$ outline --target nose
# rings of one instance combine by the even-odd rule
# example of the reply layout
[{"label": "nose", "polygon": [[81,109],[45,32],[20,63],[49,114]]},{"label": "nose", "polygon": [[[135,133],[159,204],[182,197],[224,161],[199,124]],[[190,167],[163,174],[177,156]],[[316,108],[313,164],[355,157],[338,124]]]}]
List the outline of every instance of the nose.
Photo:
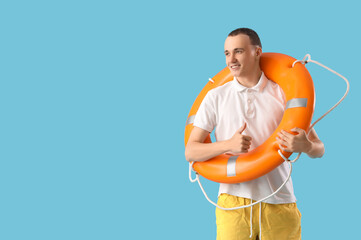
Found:
[{"label": "nose", "polygon": [[229,60],[232,64],[233,63],[236,61],[235,55],[231,53],[229,56]]}]

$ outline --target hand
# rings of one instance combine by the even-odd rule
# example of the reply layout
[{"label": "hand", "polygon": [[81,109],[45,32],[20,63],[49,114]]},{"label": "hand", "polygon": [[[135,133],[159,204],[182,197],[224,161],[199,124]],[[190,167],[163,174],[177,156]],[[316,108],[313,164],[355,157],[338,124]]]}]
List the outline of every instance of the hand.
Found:
[{"label": "hand", "polygon": [[312,142],[308,139],[307,134],[303,129],[298,128],[294,128],[290,130],[297,133],[297,135],[292,134],[285,131],[286,130],[281,130],[276,138],[279,144],[280,149],[286,152],[303,152],[308,153],[312,147]]},{"label": "hand", "polygon": [[246,135],[242,135],[242,134],[246,127],[246,125],[247,127],[246,122],[241,128],[237,130],[233,136],[227,142],[230,153],[231,152],[234,154],[247,153],[249,148],[250,148],[252,138],[251,137]]}]

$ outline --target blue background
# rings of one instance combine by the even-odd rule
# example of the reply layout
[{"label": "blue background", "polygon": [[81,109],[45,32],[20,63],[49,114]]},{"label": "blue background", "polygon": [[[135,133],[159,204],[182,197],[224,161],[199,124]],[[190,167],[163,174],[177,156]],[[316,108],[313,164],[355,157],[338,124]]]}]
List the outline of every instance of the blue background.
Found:
[{"label": "blue background", "polygon": [[[216,239],[214,207],[205,200],[197,184],[188,181],[188,165],[184,157],[184,127],[186,118],[194,100],[207,81],[225,66],[223,44],[228,33],[238,27],[249,27],[255,29],[261,37],[264,52],[281,52],[300,59],[308,52],[313,58],[343,74],[350,80],[351,90],[345,101],[316,126],[317,132],[327,149],[323,159],[310,159],[304,156],[294,165],[293,180],[302,216],[303,239],[353,239],[361,211],[355,199],[359,197],[360,163],[358,156],[360,85],[358,70],[361,39],[358,24],[361,19],[356,1],[243,1],[185,1],[38,1],[2,1],[0,5],[0,219],[0,239]],[[343,80],[316,65],[308,64],[308,68],[314,79],[317,97],[315,119],[327,111],[343,94],[346,88]],[[212,199],[216,199],[218,185],[203,179],[204,184]]]}]

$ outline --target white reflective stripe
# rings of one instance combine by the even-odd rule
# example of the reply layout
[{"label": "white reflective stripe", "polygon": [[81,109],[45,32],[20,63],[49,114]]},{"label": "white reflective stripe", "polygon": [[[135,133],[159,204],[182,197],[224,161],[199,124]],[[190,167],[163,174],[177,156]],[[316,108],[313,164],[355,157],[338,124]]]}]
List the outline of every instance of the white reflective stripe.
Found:
[{"label": "white reflective stripe", "polygon": [[195,116],[196,115],[192,115],[188,117],[186,123],[186,125],[191,124],[193,124]]},{"label": "white reflective stripe", "polygon": [[291,108],[302,107],[306,107],[307,105],[307,100],[309,99],[305,98],[294,98],[287,101],[286,108],[286,109]]},{"label": "white reflective stripe", "polygon": [[232,156],[228,159],[227,166],[227,177],[237,176],[236,175],[236,161],[238,157],[239,156]]}]

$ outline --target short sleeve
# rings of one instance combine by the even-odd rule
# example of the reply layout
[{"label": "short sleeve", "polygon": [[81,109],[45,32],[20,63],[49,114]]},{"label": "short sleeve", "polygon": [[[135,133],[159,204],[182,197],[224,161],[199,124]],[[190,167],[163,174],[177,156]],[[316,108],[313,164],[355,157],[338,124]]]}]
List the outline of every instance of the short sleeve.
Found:
[{"label": "short sleeve", "polygon": [[216,113],[215,108],[216,110],[215,104],[215,100],[212,94],[212,91],[211,91],[207,93],[200,106],[195,117],[193,125],[209,132],[212,132],[213,130],[216,126]]}]

